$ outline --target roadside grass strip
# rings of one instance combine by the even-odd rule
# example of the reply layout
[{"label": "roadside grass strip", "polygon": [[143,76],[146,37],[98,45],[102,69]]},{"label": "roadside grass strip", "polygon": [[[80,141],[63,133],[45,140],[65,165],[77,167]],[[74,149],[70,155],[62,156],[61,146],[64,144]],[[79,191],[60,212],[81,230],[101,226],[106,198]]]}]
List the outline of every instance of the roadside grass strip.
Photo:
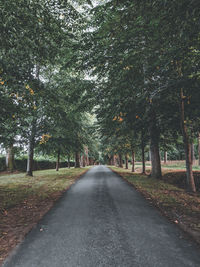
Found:
[{"label": "roadside grass strip", "polygon": [[154,205],[166,216],[174,223],[178,225],[194,239],[200,244],[200,193],[192,193],[188,192],[181,188],[162,180],[151,178],[149,176],[136,173],[132,173],[128,172],[124,169],[116,167],[111,167],[112,170],[121,176],[132,185],[136,188],[135,189],[142,193],[145,198]]},{"label": "roadside grass strip", "polygon": [[70,186],[70,185],[74,183],[76,179],[85,173],[90,167],[86,167],[84,168],[69,168],[71,169],[64,168],[56,172],[56,170],[51,170],[35,171],[33,177],[27,176],[23,173],[0,175],[0,179],[0,265],[15,246],[23,240],[25,235],[29,232]]}]

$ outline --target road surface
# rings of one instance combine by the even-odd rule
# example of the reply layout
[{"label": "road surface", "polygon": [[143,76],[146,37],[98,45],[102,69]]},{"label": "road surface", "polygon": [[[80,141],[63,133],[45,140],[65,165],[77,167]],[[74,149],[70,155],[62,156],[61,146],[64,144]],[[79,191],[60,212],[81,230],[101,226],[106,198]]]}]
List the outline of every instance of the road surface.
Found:
[{"label": "road surface", "polygon": [[168,267],[200,267],[200,254],[196,245],[189,241],[184,239],[182,232],[165,218],[153,207],[131,186],[115,174],[109,169],[103,166],[96,166],[90,170],[69,189],[53,208],[27,236],[11,258],[6,261],[3,267],[101,267],[105,266],[122,267]]}]

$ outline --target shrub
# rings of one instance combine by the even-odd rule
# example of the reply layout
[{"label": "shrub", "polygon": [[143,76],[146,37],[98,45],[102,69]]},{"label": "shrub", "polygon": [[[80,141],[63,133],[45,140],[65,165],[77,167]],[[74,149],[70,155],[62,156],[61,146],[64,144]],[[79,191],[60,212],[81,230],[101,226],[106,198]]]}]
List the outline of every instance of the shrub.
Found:
[{"label": "shrub", "polygon": [[[51,161],[47,160],[34,160],[33,169],[34,171],[37,170],[54,169],[56,166],[56,162]],[[20,159],[15,159],[14,166],[16,170],[21,171],[26,171],[27,164],[27,160],[26,158],[22,158]],[[0,171],[5,171],[6,169],[6,158],[4,157],[0,157]],[[68,167],[68,163],[66,162],[61,162],[60,164],[60,168],[63,168]],[[70,167],[74,167],[74,162],[70,162]]]}]

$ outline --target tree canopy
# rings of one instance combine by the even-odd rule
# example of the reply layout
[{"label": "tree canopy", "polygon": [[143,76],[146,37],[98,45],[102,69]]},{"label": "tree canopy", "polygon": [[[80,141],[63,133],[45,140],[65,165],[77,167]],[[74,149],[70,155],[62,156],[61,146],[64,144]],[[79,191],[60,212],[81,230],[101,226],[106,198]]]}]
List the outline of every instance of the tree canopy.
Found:
[{"label": "tree canopy", "polygon": [[[183,0],[177,1],[140,0],[82,1],[43,0],[23,1],[9,0],[0,2],[1,32],[0,51],[0,97],[1,101],[0,138],[2,145],[7,149],[17,143],[24,143],[28,151],[28,159],[27,174],[32,175],[32,162],[35,148],[41,153],[61,155],[76,155],[76,159],[89,153],[95,162],[99,160],[99,148],[104,159],[114,160],[118,154],[121,162],[123,157],[132,157],[132,164],[136,155],[143,163],[143,172],[145,172],[145,158],[149,149],[152,166],[151,175],[157,178],[162,176],[160,160],[161,154],[182,144],[185,154],[188,190],[196,191],[192,170],[192,146],[200,131],[200,112],[198,107],[200,96],[199,85],[200,77],[199,66],[200,24],[199,18],[200,8],[197,0],[187,1]],[[90,113],[96,116],[97,121],[93,125]]]}]

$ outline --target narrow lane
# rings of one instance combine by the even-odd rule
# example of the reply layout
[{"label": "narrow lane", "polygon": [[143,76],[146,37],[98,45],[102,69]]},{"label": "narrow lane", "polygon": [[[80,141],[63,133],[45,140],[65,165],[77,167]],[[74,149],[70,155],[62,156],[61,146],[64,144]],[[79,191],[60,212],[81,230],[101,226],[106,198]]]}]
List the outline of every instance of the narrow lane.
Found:
[{"label": "narrow lane", "polygon": [[[200,267],[200,253],[196,245],[184,239],[181,231],[174,225],[169,222],[136,191],[126,182],[115,174],[109,169],[103,166],[98,166],[91,169],[66,192],[62,198],[55,206],[27,236],[24,241],[16,251],[15,255],[2,266],[7,267],[96,267],[100,266],[127,267],[161,267]],[[39,231],[42,227],[43,231]]]}]

